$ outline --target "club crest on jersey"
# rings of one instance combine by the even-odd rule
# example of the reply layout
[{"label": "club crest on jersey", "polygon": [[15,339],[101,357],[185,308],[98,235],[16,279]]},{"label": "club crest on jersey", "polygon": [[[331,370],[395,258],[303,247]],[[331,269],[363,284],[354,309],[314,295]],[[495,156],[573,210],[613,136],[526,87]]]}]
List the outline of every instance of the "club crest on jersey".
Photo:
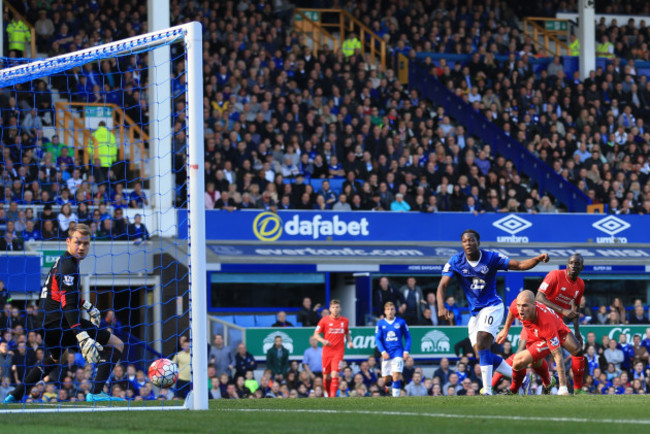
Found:
[{"label": "club crest on jersey", "polygon": [[398,323],[396,323],[394,327],[397,329],[401,328],[400,327],[400,324]]},{"label": "club crest on jersey", "polygon": [[64,275],[63,278],[64,284],[68,286],[72,286],[74,282],[74,276],[72,275]]},{"label": "club crest on jersey", "polygon": [[483,274],[487,274],[489,272],[489,268],[485,265],[480,268],[479,272]]},{"label": "club crest on jersey", "polygon": [[468,274],[469,272],[469,270],[468,269],[464,269],[462,270],[463,274]]},{"label": "club crest on jersey", "polygon": [[566,291],[566,288],[565,287],[561,287],[561,291]]}]

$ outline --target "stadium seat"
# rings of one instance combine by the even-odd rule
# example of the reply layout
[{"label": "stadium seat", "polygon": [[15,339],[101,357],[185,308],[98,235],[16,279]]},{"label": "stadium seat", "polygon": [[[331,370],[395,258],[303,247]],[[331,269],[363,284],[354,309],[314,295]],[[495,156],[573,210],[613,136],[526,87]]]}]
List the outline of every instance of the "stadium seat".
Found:
[{"label": "stadium seat", "polygon": [[256,326],[259,327],[271,327],[276,321],[276,316],[274,315],[257,315],[256,318]]},{"label": "stadium seat", "polygon": [[256,325],[255,315],[235,315],[234,318],[235,324],[239,326],[246,327],[255,327]]},{"label": "stadium seat", "polygon": [[345,180],[344,178],[332,178],[334,179],[330,179],[330,185],[333,191],[335,191],[338,195],[342,191]]},{"label": "stadium seat", "polygon": [[295,326],[298,324],[297,315],[295,314],[287,314],[287,321],[294,325]]},{"label": "stadium seat", "polygon": [[310,180],[310,184],[312,185],[314,192],[316,192],[316,193],[322,189],[322,184],[324,180],[325,179],[319,178],[313,178]]}]

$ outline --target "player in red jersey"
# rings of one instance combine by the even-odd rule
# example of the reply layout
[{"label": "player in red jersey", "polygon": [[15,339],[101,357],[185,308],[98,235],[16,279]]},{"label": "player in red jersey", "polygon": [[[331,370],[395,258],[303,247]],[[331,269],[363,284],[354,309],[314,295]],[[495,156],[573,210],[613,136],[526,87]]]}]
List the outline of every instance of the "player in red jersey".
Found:
[{"label": "player in red jersey", "polygon": [[535,296],[529,289],[520,293],[515,301],[511,304],[506,322],[502,330],[497,336],[497,344],[505,341],[509,330],[515,318],[520,320],[527,332],[528,338],[525,350],[516,354],[513,361],[513,382],[510,389],[513,394],[517,392],[526,373],[525,368],[530,364],[552,354],[556,363],[560,386],[558,391],[559,395],[568,395],[566,375],[563,354],[560,347],[566,348],[573,356],[582,352],[581,347],[578,341],[568,328],[556,314],[546,306],[535,301]]},{"label": "player in red jersey", "polygon": [[345,348],[344,338],[347,339],[348,348],[353,348],[353,344],[349,328],[349,322],[347,318],[340,316],[341,310],[340,300],[332,299],[329,306],[330,315],[325,317],[320,320],[315,330],[314,335],[315,339],[323,344],[322,360],[324,387],[329,397],[335,397],[339,386],[339,373],[341,361],[343,360]]},{"label": "player in red jersey", "polygon": [[[578,309],[584,293],[585,285],[579,275],[584,268],[584,260],[580,254],[575,254],[569,257],[566,270],[554,270],[548,273],[540,286],[535,299],[553,310],[561,317],[572,321],[575,335],[582,349],[583,343],[579,328],[580,324]],[[574,381],[574,394],[586,394],[582,389],[585,366],[585,355],[581,352],[572,357],[571,367]]]}]

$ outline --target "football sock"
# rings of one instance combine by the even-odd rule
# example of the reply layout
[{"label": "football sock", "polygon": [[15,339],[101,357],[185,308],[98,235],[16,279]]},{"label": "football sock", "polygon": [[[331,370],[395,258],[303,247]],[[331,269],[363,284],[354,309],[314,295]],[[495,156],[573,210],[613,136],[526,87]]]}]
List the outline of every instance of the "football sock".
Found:
[{"label": "football sock", "polygon": [[109,348],[111,349],[100,351],[100,360],[98,364],[97,372],[94,381],[92,393],[97,394],[101,393],[112,371],[114,364],[118,362],[121,357],[121,352],[114,348]]},{"label": "football sock", "polygon": [[330,391],[331,389],[330,397],[336,397],[339,385],[339,377],[333,377],[331,380],[331,386]]},{"label": "football sock", "polygon": [[479,350],[479,360],[482,377],[482,383],[484,387],[484,393],[491,394],[490,386],[492,383],[492,375],[493,371],[492,360],[493,355],[490,351],[486,349],[487,350]]},{"label": "football sock", "polygon": [[25,377],[23,382],[17,385],[13,391],[10,394],[18,401],[22,400],[26,390],[26,385],[32,387],[43,378],[50,374],[57,366],[57,363],[50,357],[46,357],[43,362],[43,366],[36,366],[29,371]]},{"label": "football sock", "polygon": [[511,378],[512,376],[512,364],[508,364],[504,359],[497,355],[493,355],[493,368],[496,372],[501,374],[504,376]]},{"label": "football sock", "polygon": [[[493,374],[492,385],[492,387],[496,387],[502,378],[504,376],[499,372],[497,370],[497,372]],[[504,361],[511,367],[512,366],[514,358],[514,354]]]},{"label": "football sock", "polygon": [[398,397],[400,396],[402,380],[399,381],[393,381],[392,386],[392,396],[394,397]]},{"label": "football sock", "polygon": [[514,370],[513,368],[512,374],[513,372],[512,382],[510,386],[510,390],[514,393],[518,393],[519,390],[524,379],[526,375],[526,370],[525,368],[520,370]]},{"label": "football sock", "polygon": [[548,386],[551,382],[550,375],[548,368],[548,364],[547,364],[546,360],[542,360],[542,364],[541,365],[537,367],[533,367],[534,372],[540,377],[542,381],[544,386]]},{"label": "football sock", "polygon": [[583,379],[585,367],[585,360],[584,356],[572,356],[572,369],[574,380],[574,390],[582,389],[583,383]]},{"label": "football sock", "polygon": [[331,397],[331,378],[327,379],[324,379],[324,393],[325,393],[329,396],[327,397]]}]

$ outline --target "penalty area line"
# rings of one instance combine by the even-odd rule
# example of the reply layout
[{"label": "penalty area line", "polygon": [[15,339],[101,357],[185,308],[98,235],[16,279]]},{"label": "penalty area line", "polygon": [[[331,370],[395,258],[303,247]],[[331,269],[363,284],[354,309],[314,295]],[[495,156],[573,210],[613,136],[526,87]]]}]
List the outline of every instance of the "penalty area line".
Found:
[{"label": "penalty area line", "polygon": [[348,414],[352,415],[393,416],[422,417],[456,419],[503,420],[514,421],[526,421],[559,422],[564,423],[568,422],[577,423],[617,424],[640,425],[650,425],[650,419],[639,419],[635,420],[625,419],[594,419],[570,417],[549,417],[527,416],[505,415],[480,415],[464,414],[442,413],[430,413],[387,411],[382,412],[363,410],[338,410],[316,409],[216,409],[217,411],[230,412],[248,412],[291,413],[326,414]]}]

